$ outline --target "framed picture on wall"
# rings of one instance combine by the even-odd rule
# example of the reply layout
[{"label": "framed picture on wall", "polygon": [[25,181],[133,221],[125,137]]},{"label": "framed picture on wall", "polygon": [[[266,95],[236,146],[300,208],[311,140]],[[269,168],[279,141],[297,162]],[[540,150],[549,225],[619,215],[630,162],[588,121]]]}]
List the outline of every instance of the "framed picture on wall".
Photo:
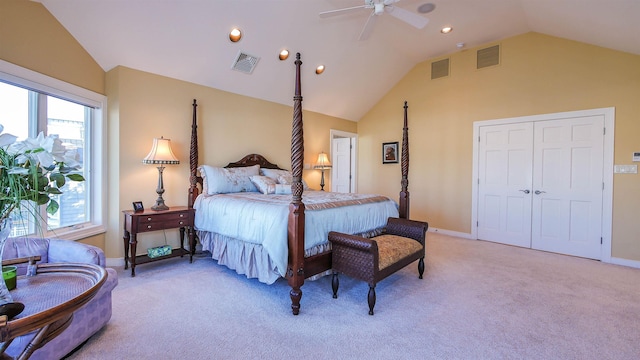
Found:
[{"label": "framed picture on wall", "polygon": [[386,142],[382,144],[382,162],[383,164],[394,163],[398,163],[398,142]]}]

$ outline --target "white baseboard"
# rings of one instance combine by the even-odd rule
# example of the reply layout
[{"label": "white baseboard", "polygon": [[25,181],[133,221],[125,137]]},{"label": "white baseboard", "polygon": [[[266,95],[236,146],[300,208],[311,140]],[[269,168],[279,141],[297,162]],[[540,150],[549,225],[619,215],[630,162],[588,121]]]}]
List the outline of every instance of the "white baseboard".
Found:
[{"label": "white baseboard", "polygon": [[640,268],[640,261],[631,260],[619,258],[611,257],[609,263],[613,264],[626,266],[636,268]]},{"label": "white baseboard", "polygon": [[439,233],[450,236],[453,236],[468,239],[473,239],[471,234],[469,233],[458,232],[444,229],[434,228],[430,227],[427,232]]},{"label": "white baseboard", "polygon": [[[640,261],[611,257],[608,262],[606,259],[600,260],[604,263],[608,263],[630,267],[636,268],[640,268]],[[439,233],[445,235],[468,239],[475,240],[470,233],[466,233],[453,231],[444,229],[434,228],[429,227],[428,232]]]},{"label": "white baseboard", "polygon": [[106,258],[106,266],[109,267],[124,267],[125,263],[124,262],[124,258]]}]

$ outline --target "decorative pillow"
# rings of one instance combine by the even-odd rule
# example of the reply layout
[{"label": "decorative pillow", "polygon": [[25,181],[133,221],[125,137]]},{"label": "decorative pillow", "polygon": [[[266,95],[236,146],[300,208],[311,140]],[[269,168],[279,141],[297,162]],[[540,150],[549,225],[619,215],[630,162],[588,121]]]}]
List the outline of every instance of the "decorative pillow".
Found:
[{"label": "decorative pillow", "polygon": [[[278,178],[278,183],[281,184],[290,185],[293,181],[291,172],[287,174],[279,175]],[[304,179],[302,179],[303,189],[308,191],[309,187]]]},{"label": "decorative pillow", "polygon": [[277,182],[280,184],[290,185],[293,181],[293,178],[291,173],[286,173],[288,174],[282,174],[277,177]]},{"label": "decorative pillow", "polygon": [[280,195],[288,195],[292,194],[291,187],[291,185],[289,184],[276,184],[275,187],[275,194]]},{"label": "decorative pillow", "polygon": [[292,178],[290,171],[286,170],[275,169],[261,168],[260,171],[260,175],[266,176],[273,179],[273,180],[278,181],[278,177],[282,175],[282,176],[286,176],[287,175]]},{"label": "decorative pillow", "polygon": [[207,165],[200,165],[199,170],[203,178],[203,193],[209,195],[224,193],[247,192],[254,192],[258,191],[251,181],[250,176],[259,175],[259,165],[249,166],[251,167],[225,168],[214,167]]},{"label": "decorative pillow", "polygon": [[249,177],[253,184],[258,190],[260,192],[264,194],[274,194],[276,190],[276,185],[277,185],[276,181],[269,177],[265,176],[258,175],[254,175]]}]

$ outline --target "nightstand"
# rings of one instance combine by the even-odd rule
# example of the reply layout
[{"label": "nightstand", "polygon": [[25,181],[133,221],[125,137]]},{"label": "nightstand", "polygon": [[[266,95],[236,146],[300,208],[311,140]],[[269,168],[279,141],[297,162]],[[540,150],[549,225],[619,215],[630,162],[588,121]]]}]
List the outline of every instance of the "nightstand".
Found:
[{"label": "nightstand", "polygon": [[[127,210],[123,211],[124,217],[124,250],[125,270],[130,262],[131,268],[131,276],[135,277],[135,266],[141,264],[189,254],[192,263],[195,246],[194,221],[194,208],[182,207],[170,207],[169,210],[159,211],[147,210],[140,212],[135,212],[132,210]],[[152,258],[146,255],[136,255],[137,247],[137,234],[146,232],[170,229],[176,229],[180,229],[180,248],[173,249],[171,254],[163,256]],[[190,251],[187,251],[184,247],[185,232],[188,234],[189,240]],[[131,250],[131,257],[129,257],[129,250]]]}]

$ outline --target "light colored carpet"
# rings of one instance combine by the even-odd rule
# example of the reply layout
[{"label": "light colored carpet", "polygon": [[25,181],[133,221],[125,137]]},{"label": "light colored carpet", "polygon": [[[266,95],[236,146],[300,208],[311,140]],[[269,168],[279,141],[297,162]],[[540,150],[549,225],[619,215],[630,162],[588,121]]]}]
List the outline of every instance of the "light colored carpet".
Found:
[{"label": "light colored carpet", "polygon": [[283,279],[270,286],[245,278],[205,257],[196,257],[193,264],[179,258],[138,266],[136,278],[130,278],[129,272],[119,268],[120,282],[113,294],[114,314],[109,324],[69,358],[72,359],[461,359],[640,359],[640,270],[583,259],[481,241],[467,240],[429,232],[427,239],[426,273],[423,280],[418,280],[416,262],[378,284],[375,316],[369,316],[366,300],[368,285],[342,275],[338,299],[332,299],[330,276],[304,284],[300,316],[293,316],[290,311],[289,288]]}]

